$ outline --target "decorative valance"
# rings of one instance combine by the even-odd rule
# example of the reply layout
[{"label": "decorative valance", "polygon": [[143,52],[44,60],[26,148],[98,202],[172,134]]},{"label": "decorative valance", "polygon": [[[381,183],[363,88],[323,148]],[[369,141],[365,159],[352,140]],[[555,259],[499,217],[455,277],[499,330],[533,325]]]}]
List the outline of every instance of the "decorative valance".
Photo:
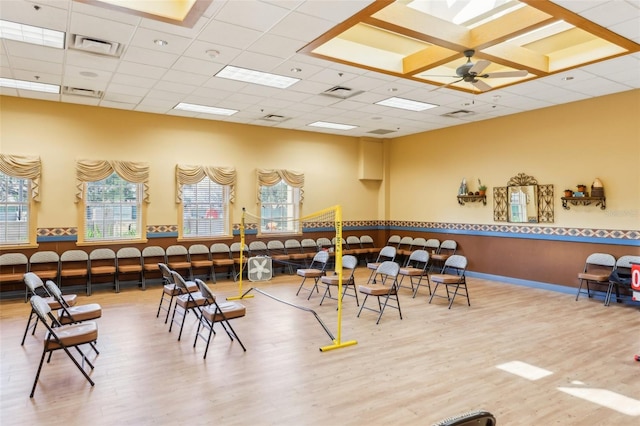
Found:
[{"label": "decorative valance", "polygon": [[176,203],[182,203],[182,187],[186,184],[195,184],[207,177],[218,184],[230,187],[229,196],[229,202],[233,203],[235,199],[236,169],[232,167],[191,166],[187,165],[176,165]]},{"label": "decorative valance", "polygon": [[303,187],[304,185],[304,173],[294,171],[279,169],[258,169],[257,172],[258,183],[257,196],[258,203],[261,203],[261,186],[273,186],[283,180],[289,185],[300,189],[300,201],[302,204],[304,197]]},{"label": "decorative valance", "polygon": [[137,162],[98,160],[78,160],[76,164],[76,203],[83,199],[84,193],[84,183],[97,181],[105,179],[115,171],[120,177],[129,182],[143,184],[143,191],[142,198],[145,203],[149,203],[149,167],[147,163]]},{"label": "decorative valance", "polygon": [[39,157],[0,154],[0,171],[5,174],[14,177],[31,179],[31,198],[35,201],[40,202],[40,197],[39,192],[41,172],[41,162]]}]

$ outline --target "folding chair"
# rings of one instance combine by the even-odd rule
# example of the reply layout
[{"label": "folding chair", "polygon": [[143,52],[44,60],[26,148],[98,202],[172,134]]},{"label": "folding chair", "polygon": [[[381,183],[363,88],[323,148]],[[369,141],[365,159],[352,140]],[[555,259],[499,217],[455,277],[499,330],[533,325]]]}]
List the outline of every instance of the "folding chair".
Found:
[{"label": "folding chair", "polygon": [[321,251],[316,253],[309,267],[309,268],[297,269],[297,275],[303,277],[303,279],[296,293],[296,297],[302,289],[307,278],[311,278],[314,280],[314,284],[311,289],[307,289],[310,293],[307,300],[309,300],[314,289],[318,292],[318,282],[321,277],[325,275],[325,271],[329,258],[329,253],[326,251]]},{"label": "folding chair", "polygon": [[[398,283],[397,278],[399,270],[399,265],[392,261],[383,261],[375,272],[376,278],[380,277],[380,285],[360,285],[357,290],[365,296],[357,316],[359,317],[363,309],[379,313],[376,323],[378,325],[386,306],[399,310],[400,320],[402,316],[398,294]],[[369,296],[376,296],[378,304],[378,309],[366,307],[366,302]],[[388,280],[392,281],[390,285],[386,285]],[[381,303],[381,298],[384,298],[384,303]]]},{"label": "folding chair", "polygon": [[440,245],[436,253],[431,255],[431,260],[432,264],[430,267],[430,271],[441,269],[446,261],[450,256],[454,255],[457,249],[457,243],[453,240],[444,240]]},{"label": "folding chair", "polygon": [[[427,272],[427,268],[429,261],[429,255],[427,251],[422,249],[412,251],[406,264],[407,265],[399,269],[399,275],[402,276],[400,280],[399,287],[402,287],[402,283],[405,277],[408,276],[410,280],[411,288],[414,299],[423,279],[426,278],[430,296],[431,294],[431,290],[429,277]],[[414,282],[414,278],[417,278],[417,282]]]},{"label": "folding chair", "polygon": [[615,268],[616,264],[616,260],[613,255],[604,253],[592,253],[587,258],[582,272],[578,273],[579,285],[575,300],[577,301],[581,293],[585,293],[582,290],[583,285],[586,285],[586,293],[589,299],[592,297],[591,290],[589,284],[591,283],[595,285],[605,286],[609,286],[609,277]]},{"label": "folding chair", "polygon": [[165,254],[167,262],[167,266],[172,270],[179,271],[184,271],[189,278],[189,279],[193,279],[192,268],[188,251],[184,246],[180,245],[172,245],[166,248]]},{"label": "folding chair", "polygon": [[[215,333],[213,329],[215,323],[220,323],[231,340],[236,339],[246,353],[245,347],[229,322],[229,320],[245,316],[246,312],[245,306],[238,302],[230,302],[218,303],[215,295],[203,280],[196,279],[195,281],[198,286],[199,290],[205,301],[205,304],[200,309],[199,321],[193,346],[195,348],[199,337],[206,341],[206,344],[203,359],[206,359],[207,354],[212,335]],[[201,329],[210,331],[206,336],[201,333]]]},{"label": "folding chair", "polygon": [[306,267],[306,263],[307,255],[302,249],[301,242],[296,239],[287,239],[284,243],[291,265],[289,266],[294,266],[301,268]]},{"label": "folding chair", "polygon": [[371,270],[371,273],[367,283],[375,282],[376,271],[383,262],[388,261],[394,261],[396,256],[397,251],[395,247],[391,246],[384,246],[380,251],[375,262],[367,263],[367,268]]},{"label": "folding chair", "polygon": [[496,419],[492,414],[486,411],[474,411],[472,412],[465,413],[444,419],[434,424],[433,426],[496,426]]},{"label": "folding chair", "polygon": [[[356,298],[357,307],[359,306],[358,293],[355,287],[355,282],[354,275],[358,262],[357,257],[352,255],[344,255],[342,258],[343,273],[342,278],[342,290],[341,300],[343,300],[345,295],[351,296]],[[337,272],[333,275],[326,275],[321,277],[321,283],[325,284],[326,288],[320,303],[321,306],[325,298],[337,300],[340,295],[338,294],[335,298],[331,296],[331,287],[337,288],[339,285],[339,277]],[[350,288],[353,292],[353,294],[348,294],[347,292]]]},{"label": "folding chair", "polygon": [[[60,268],[60,258],[57,252],[53,251],[39,251],[32,254],[29,259],[29,272],[35,272],[42,280],[52,280],[57,281]],[[30,294],[28,294],[28,287],[25,287],[25,302],[29,301]]]},{"label": "folding chair", "polygon": [[[245,243],[241,250],[241,242],[233,242],[230,247],[231,256],[234,262],[234,270],[236,271],[234,275],[234,281],[238,279],[240,273],[243,273],[247,264],[249,256],[249,248]],[[240,259],[240,254],[242,251],[242,265]]]},{"label": "folding chair", "polygon": [[210,277],[213,281],[215,278],[214,265],[211,256],[211,251],[209,247],[203,244],[192,244],[188,249],[189,256],[189,260],[191,264],[191,271],[202,269],[206,270],[205,278]]},{"label": "folding chair", "polygon": [[29,271],[29,260],[27,256],[22,253],[5,253],[0,255],[0,283],[5,284],[11,282],[17,283],[23,280],[23,275]]},{"label": "folding chair", "polygon": [[[28,293],[32,295],[39,295],[49,305],[50,309],[60,309],[61,305],[48,291],[45,286],[45,285],[38,275],[32,272],[24,274],[23,279],[28,290]],[[29,329],[33,327],[32,334],[34,336],[39,319],[36,312],[32,308],[28,321],[21,343],[23,346]],[[74,306],[77,302],[77,294],[69,294],[62,297],[67,306]],[[32,320],[35,320],[33,324],[31,324]]]},{"label": "folding chair", "polygon": [[[460,290],[463,292],[467,299],[468,306],[470,306],[470,302],[469,297],[465,274],[467,263],[466,257],[459,255],[452,255],[446,260],[443,268],[440,274],[435,274],[431,275],[431,281],[436,284],[429,300],[430,304],[434,296],[445,298],[447,298],[449,302],[448,309],[450,309],[456,296]],[[444,285],[446,292],[446,296],[436,295],[439,285]],[[449,287],[454,287],[453,296],[450,293]]]},{"label": "folding chair", "polygon": [[[164,283],[156,318],[158,318],[161,310],[166,311],[165,324],[168,322],[168,319],[175,296],[179,295],[180,291],[174,281],[171,271],[167,265],[163,263],[158,263],[158,267],[162,274]],[[189,291],[198,291],[197,286],[194,282],[188,281],[186,284]],[[165,302],[168,302],[168,308],[163,306]]]},{"label": "folding chair", "polygon": [[61,306],[57,313],[58,315],[57,319],[60,324],[65,324],[76,323],[100,318],[102,313],[101,305],[93,303],[82,305],[75,304],[74,306],[69,306],[65,300],[58,286],[52,280],[47,280],[46,285],[47,290],[58,303]]},{"label": "folding chair", "polygon": [[[207,301],[199,291],[188,291],[187,283],[182,276],[175,271],[170,271],[179,293],[177,296],[173,311],[172,320],[169,329],[171,333],[173,324],[180,324],[180,329],[178,337],[178,341],[180,341],[183,330],[186,317],[190,311],[193,311],[199,322],[201,315],[200,307],[205,305]],[[179,319],[176,319],[176,315],[178,315]]]},{"label": "folding chair", "polygon": [[138,276],[138,281],[142,289],[145,290],[146,288],[143,271],[142,255],[139,249],[135,247],[125,247],[119,249],[116,253],[118,274],[128,275],[137,274]]},{"label": "folding chair", "polygon": [[87,295],[91,295],[92,291],[93,279],[98,276],[110,276],[116,293],[120,292],[117,274],[117,263],[116,254],[114,250],[106,248],[99,248],[91,251],[89,255],[89,276],[87,289],[88,289]]},{"label": "folding chair", "polygon": [[146,282],[149,275],[160,271],[158,264],[161,263],[166,264],[166,258],[165,251],[162,247],[158,246],[145,246],[142,251],[142,258],[143,274],[146,287]]},{"label": "folding chair", "polygon": [[280,240],[271,240],[267,242],[268,254],[271,258],[274,263],[279,263],[283,271],[288,270],[290,275],[292,273],[292,269],[290,259],[285,246]]},{"label": "folding chair", "polygon": [[[30,395],[31,399],[33,397],[46,354],[49,354],[48,364],[50,362],[52,353],[57,350],[63,350],[73,362],[90,384],[94,386],[93,382],[83,367],[85,362],[93,369],[94,366],[80,349],[80,345],[96,343],[98,336],[98,332],[97,323],[90,321],[73,324],[61,325],[51,313],[51,309],[48,303],[39,296],[35,295],[30,298],[32,309],[38,317],[38,318],[46,327],[48,332],[43,343],[43,351]],[[76,359],[69,350],[74,347],[81,356],[81,363]],[[53,325],[48,324],[47,319],[51,320]]]},{"label": "folding chair", "polygon": [[316,241],[310,238],[306,238],[301,240],[301,246],[302,250],[306,255],[307,262],[305,265],[306,268],[310,263],[315,255],[319,250]]},{"label": "folding chair", "polygon": [[89,257],[86,251],[76,249],[72,249],[63,252],[60,256],[60,272],[58,276],[58,284],[62,289],[62,280],[80,278],[86,278],[86,294],[89,295],[91,294],[89,275]]},{"label": "folding chair", "polygon": [[375,256],[369,256],[375,254],[376,257],[381,248],[376,247],[374,241],[371,236],[367,235],[362,235],[360,238],[360,244],[362,248],[368,250],[362,254],[364,254],[364,259],[365,264],[368,263],[370,258]]},{"label": "folding chair", "polygon": [[631,289],[632,277],[632,268],[633,264],[640,264],[640,256],[630,255],[624,255],[617,259],[614,271],[609,278],[609,283],[604,305],[609,306],[613,290],[615,287],[616,300],[619,304],[621,302],[619,286],[622,285],[626,288]]},{"label": "folding chair", "polygon": [[230,247],[225,243],[214,243],[210,248],[210,254],[211,252],[213,266],[212,273],[212,279],[213,283],[217,283],[216,272],[216,268],[226,268],[228,276],[232,276],[235,282],[236,269],[235,268],[235,260],[233,259]]}]

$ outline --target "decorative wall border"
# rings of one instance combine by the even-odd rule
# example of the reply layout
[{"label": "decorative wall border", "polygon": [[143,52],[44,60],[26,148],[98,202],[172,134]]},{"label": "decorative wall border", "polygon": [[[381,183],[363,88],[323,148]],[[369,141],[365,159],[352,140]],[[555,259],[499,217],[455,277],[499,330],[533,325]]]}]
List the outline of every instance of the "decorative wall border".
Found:
[{"label": "decorative wall border", "polygon": [[[574,228],[539,226],[532,226],[524,224],[474,224],[435,222],[405,221],[343,221],[343,231],[382,230],[412,232],[423,232],[450,233],[510,238],[526,238],[622,245],[640,246],[640,230],[619,230],[584,228]],[[66,227],[64,228],[41,228],[37,229],[38,242],[63,241],[75,241],[77,237],[77,227]],[[149,225],[147,229],[147,238],[155,238],[178,237],[178,225]],[[317,222],[313,223],[305,223],[304,232],[316,232],[331,229],[333,225],[327,222]],[[250,234],[255,234],[257,230],[257,223],[246,224]],[[233,224],[233,231],[236,236],[239,231],[239,224]]]}]

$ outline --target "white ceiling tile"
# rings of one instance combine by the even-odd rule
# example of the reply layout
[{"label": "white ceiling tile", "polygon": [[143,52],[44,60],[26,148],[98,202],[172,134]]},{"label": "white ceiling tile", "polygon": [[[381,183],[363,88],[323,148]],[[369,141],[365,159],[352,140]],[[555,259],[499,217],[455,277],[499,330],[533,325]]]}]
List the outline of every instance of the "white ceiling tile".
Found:
[{"label": "white ceiling tile", "polygon": [[272,27],[289,13],[288,9],[277,6],[277,4],[272,4],[261,2],[254,2],[250,3],[242,1],[229,1],[222,7],[216,15],[216,20],[243,27],[260,31],[266,31]]},{"label": "white ceiling tile", "polygon": [[306,43],[300,41],[276,35],[269,34],[265,34],[252,44],[247,50],[251,52],[258,53],[280,58],[288,58],[294,56],[298,50],[302,48]]},{"label": "white ceiling tile", "polygon": [[163,81],[178,83],[191,86],[200,86],[204,84],[210,77],[206,75],[198,74],[176,70],[168,70],[162,78]]},{"label": "white ceiling tile", "polygon": [[105,4],[104,8],[96,5],[98,4],[90,4],[78,1],[69,1],[72,12],[91,16],[116,22],[135,26],[139,24],[141,20],[141,18],[126,11],[117,10],[110,6]]},{"label": "white ceiling tile", "polygon": [[87,105],[94,106],[98,106],[101,100],[97,98],[88,97],[84,96],[77,96],[61,94],[61,99],[63,102],[77,104]]},{"label": "white ceiling tile", "polygon": [[165,73],[166,69],[159,67],[152,66],[125,61],[121,61],[120,65],[118,69],[118,73],[120,73],[142,77],[157,79],[161,78]]},{"label": "white ceiling tile", "polygon": [[64,32],[66,30],[67,18],[69,12],[63,7],[65,2],[45,2],[39,3],[40,9],[38,10],[34,9],[35,4],[24,1],[12,1],[9,7],[6,0],[3,0],[0,9],[0,19],[23,24],[31,25]]},{"label": "white ceiling tile", "polygon": [[112,83],[107,86],[106,93],[126,94],[143,97],[149,92],[149,88]]},{"label": "white ceiling tile", "polygon": [[122,58],[127,61],[164,68],[168,68],[172,66],[179,57],[179,55],[150,49],[147,49],[132,45],[128,47]]},{"label": "white ceiling tile", "polygon": [[66,55],[66,64],[76,66],[112,72],[117,69],[119,62],[117,58],[93,54],[75,50],[67,50]]},{"label": "white ceiling tile", "polygon": [[33,58],[37,58],[42,61],[58,63],[63,63],[65,50],[55,48],[42,46],[11,40],[4,40],[5,51],[9,55],[14,57]]},{"label": "white ceiling tile", "polygon": [[148,18],[144,18],[141,20],[140,27],[165,33],[169,33],[189,38],[194,38],[204,27],[208,23],[208,19],[204,17],[200,17],[192,27],[177,25],[157,20],[153,20]]},{"label": "white ceiling tile", "polygon": [[[182,54],[192,42],[190,38],[164,32],[143,28],[138,28],[130,42],[131,46],[135,46],[163,53],[176,54]],[[156,40],[166,41],[168,43],[163,46],[156,45]]]},{"label": "white ceiling tile", "polygon": [[18,90],[19,96],[25,98],[36,99],[50,101],[60,101],[60,94],[46,93],[27,90]]},{"label": "white ceiling tile", "polygon": [[275,68],[282,63],[283,59],[275,57],[246,51],[237,56],[232,63],[234,66],[267,72],[271,72]]},{"label": "white ceiling tile", "polygon": [[198,88],[197,87],[174,82],[164,81],[160,81],[154,86],[154,90],[159,90],[176,93],[176,94],[180,94],[184,96],[189,94]]},{"label": "white ceiling tile", "polygon": [[43,61],[36,59],[30,58],[16,57],[12,57],[10,61],[12,70],[26,70],[35,72],[39,72],[53,74],[62,74],[63,66],[61,63],[56,63]]},{"label": "white ceiling tile", "polygon": [[608,27],[627,21],[631,17],[640,18],[640,8],[636,7],[625,1],[611,1],[585,11],[581,14],[586,18],[602,26]]},{"label": "white ceiling tile", "polygon": [[36,81],[42,83],[53,84],[58,85],[62,84],[62,75],[55,73],[50,73],[38,72],[37,74],[32,71],[20,70],[13,70],[13,78],[20,80],[29,81]]},{"label": "white ceiling tile", "polygon": [[173,64],[172,69],[177,71],[181,71],[194,73],[204,75],[208,77],[212,77],[223,68],[222,64],[215,63],[211,61],[195,59],[193,58],[182,56]]},{"label": "white ceiling tile", "polygon": [[310,42],[330,29],[335,25],[333,22],[296,12],[292,12],[270,30],[270,33],[293,39]]},{"label": "white ceiling tile", "polygon": [[103,102],[106,101],[116,102],[120,103],[137,104],[142,100],[142,96],[138,96],[127,94],[123,94],[110,92],[106,92],[103,97]]},{"label": "white ceiling tile", "polygon": [[303,3],[295,10],[298,12],[324,19],[337,23],[342,22],[366,7],[374,1],[372,0],[352,0],[348,1],[333,1],[329,3],[326,1],[308,1]]},{"label": "white ceiling tile", "polygon": [[136,106],[136,104],[132,103],[117,102],[105,100],[103,100],[98,104],[102,107],[127,110],[133,110]]},{"label": "white ceiling tile", "polygon": [[198,39],[202,41],[228,46],[239,49],[245,49],[255,42],[262,34],[262,32],[232,25],[227,23],[215,20],[212,20],[199,35]]},{"label": "white ceiling tile", "polygon": [[129,75],[121,73],[116,73],[113,77],[111,81],[113,83],[144,88],[150,88],[154,86],[157,80],[138,76]]},{"label": "white ceiling tile", "polygon": [[221,64],[227,64],[229,63],[243,51],[243,50],[199,40],[195,40],[187,49],[184,53],[184,56],[204,60],[210,61]]}]

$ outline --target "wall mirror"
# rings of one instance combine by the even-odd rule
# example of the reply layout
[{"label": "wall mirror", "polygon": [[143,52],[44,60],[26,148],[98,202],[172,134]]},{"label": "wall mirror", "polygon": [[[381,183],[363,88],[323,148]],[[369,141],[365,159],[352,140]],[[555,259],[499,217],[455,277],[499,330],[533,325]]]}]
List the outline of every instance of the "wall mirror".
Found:
[{"label": "wall mirror", "polygon": [[536,179],[523,173],[520,173],[509,180],[506,187],[494,187],[493,191],[494,199],[494,220],[500,222],[523,223],[534,223],[543,222],[550,223],[554,221],[553,195],[553,185],[539,185]]},{"label": "wall mirror", "polygon": [[508,186],[508,193],[509,212],[508,222],[523,223],[538,223],[538,205],[537,201],[538,197],[538,189],[537,185],[521,185],[517,186]]}]

